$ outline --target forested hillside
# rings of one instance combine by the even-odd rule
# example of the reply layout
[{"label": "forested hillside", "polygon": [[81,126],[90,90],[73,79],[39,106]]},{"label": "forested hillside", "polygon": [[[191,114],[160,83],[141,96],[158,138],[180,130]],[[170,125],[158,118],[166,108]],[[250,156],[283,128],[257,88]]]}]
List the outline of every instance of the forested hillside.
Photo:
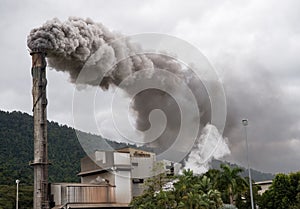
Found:
[{"label": "forested hillside", "polygon": [[[29,162],[33,160],[33,117],[25,113],[17,112],[6,112],[0,111],[0,185],[10,185],[15,184],[15,179],[20,179],[23,184],[29,185],[33,184],[33,171],[31,166],[29,166]],[[51,163],[49,170],[49,182],[78,182],[79,180],[77,174],[80,170],[80,160],[85,154],[79,143],[74,129],[54,122],[48,122],[48,145],[49,159]],[[99,141],[108,142],[111,146],[116,148],[125,146],[125,144],[115,142],[111,142],[98,136],[82,133],[90,137],[95,138]]]}]

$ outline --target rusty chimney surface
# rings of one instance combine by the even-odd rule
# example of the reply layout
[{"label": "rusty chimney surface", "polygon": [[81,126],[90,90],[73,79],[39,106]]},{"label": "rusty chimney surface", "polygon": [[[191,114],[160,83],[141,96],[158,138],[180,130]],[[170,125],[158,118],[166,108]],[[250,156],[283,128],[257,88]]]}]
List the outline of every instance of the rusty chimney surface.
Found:
[{"label": "rusty chimney surface", "polygon": [[32,68],[37,67],[43,67],[45,68],[46,67],[46,63],[45,56],[46,58],[46,53],[41,51],[40,52],[38,51],[33,51],[31,52],[30,53],[31,57],[32,55]]},{"label": "rusty chimney surface", "polygon": [[31,68],[33,87],[32,85],[33,106],[34,128],[34,160],[31,164],[34,168],[34,209],[49,209],[48,174],[48,159],[47,126],[47,104],[46,87],[47,83],[46,76],[46,53],[37,50],[30,53],[32,57],[32,70]]}]

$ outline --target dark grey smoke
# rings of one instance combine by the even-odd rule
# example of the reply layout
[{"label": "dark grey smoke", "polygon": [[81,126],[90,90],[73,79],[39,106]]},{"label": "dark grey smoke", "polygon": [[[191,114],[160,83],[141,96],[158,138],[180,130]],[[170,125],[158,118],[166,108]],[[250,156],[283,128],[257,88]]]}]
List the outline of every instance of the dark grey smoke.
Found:
[{"label": "dark grey smoke", "polygon": [[[67,72],[70,76],[72,82],[75,82],[81,70],[88,60],[91,64],[91,74],[94,75],[94,79],[89,79],[86,83],[90,85],[98,85],[106,90],[111,86],[117,86],[128,76],[139,70],[147,69],[150,76],[152,70],[163,69],[177,75],[185,82],[186,82],[196,96],[201,116],[202,126],[210,121],[210,104],[207,93],[199,80],[188,70],[183,70],[182,65],[173,59],[167,56],[151,54],[145,55],[135,54],[137,46],[124,39],[120,34],[109,31],[106,27],[99,23],[95,23],[91,20],[72,17],[65,22],[55,19],[48,21],[42,26],[31,31],[27,41],[28,47],[32,50],[42,50],[46,52],[49,65],[59,71]],[[151,126],[148,120],[149,114],[153,109],[161,109],[165,113],[168,122],[164,132],[152,145],[158,145],[162,152],[170,146],[177,135],[180,128],[180,110],[176,102],[170,95],[162,91],[155,89],[148,89],[136,95],[132,107],[138,117],[136,123],[138,129],[143,131],[148,129]],[[109,66],[115,66],[105,75],[100,85],[97,81],[99,77]],[[186,78],[185,74],[189,74],[189,79]],[[171,89],[173,84],[165,84],[170,86]],[[117,60],[123,60],[116,64]],[[189,106],[189,100],[185,104]]]},{"label": "dark grey smoke", "polygon": [[[226,89],[228,100],[228,110],[226,127],[224,131],[224,135],[230,138],[230,147],[233,154],[237,156],[240,163],[246,164],[245,141],[244,134],[241,122],[242,118],[249,118],[248,132],[249,150],[251,163],[257,165],[256,169],[265,170],[265,165],[266,161],[273,166],[273,170],[266,170],[269,172],[283,172],[278,169],[284,167],[290,169],[293,167],[292,162],[298,159],[290,159],[290,164],[285,163],[284,159],[288,157],[288,153],[281,152],[289,145],[289,140],[295,138],[300,134],[295,132],[295,125],[300,117],[295,113],[293,108],[288,106],[289,102],[289,96],[284,93],[281,86],[282,78],[277,78],[266,70],[263,65],[257,65],[254,60],[247,69],[250,73],[244,77],[237,73],[228,75],[225,79],[226,84]],[[275,153],[273,154],[266,157],[265,153]]]},{"label": "dark grey smoke", "polygon": [[[123,37],[119,34],[110,32],[106,27],[99,23],[95,23],[89,19],[84,20],[80,18],[73,17],[64,22],[62,22],[56,18],[48,21],[41,27],[32,30],[29,35],[27,41],[28,47],[32,50],[43,50],[47,52],[48,61],[49,65],[59,71],[64,71],[69,73],[72,82],[75,82],[81,70],[88,59],[89,59],[92,54],[98,71],[104,70],[118,60],[128,57],[133,51],[133,50],[129,43],[123,39],[120,41],[115,41]],[[133,72],[145,68],[153,68],[152,63],[146,56],[140,55],[139,56],[131,57],[123,61],[119,62],[111,72],[111,74],[105,77],[100,85],[102,87],[108,88],[109,84],[117,84],[127,76]],[[97,51],[96,56],[94,53]]]}]

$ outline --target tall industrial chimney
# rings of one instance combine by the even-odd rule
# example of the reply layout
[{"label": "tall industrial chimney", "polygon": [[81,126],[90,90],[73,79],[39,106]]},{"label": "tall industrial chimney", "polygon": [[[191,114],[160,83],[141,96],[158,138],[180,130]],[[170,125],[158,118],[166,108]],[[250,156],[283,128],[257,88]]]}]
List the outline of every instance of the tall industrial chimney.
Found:
[{"label": "tall industrial chimney", "polygon": [[48,181],[48,159],[47,136],[47,108],[46,87],[47,83],[46,76],[46,64],[45,53],[41,51],[33,51],[29,54],[32,56],[32,71],[33,85],[32,89],[33,101],[34,132],[34,160],[31,164],[34,168],[34,209],[49,209]]}]

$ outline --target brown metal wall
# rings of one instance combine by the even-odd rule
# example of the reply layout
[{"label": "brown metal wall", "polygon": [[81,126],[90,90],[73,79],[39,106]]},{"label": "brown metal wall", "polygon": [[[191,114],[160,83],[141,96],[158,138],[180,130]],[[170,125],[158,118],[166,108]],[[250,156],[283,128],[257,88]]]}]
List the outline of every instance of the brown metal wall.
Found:
[{"label": "brown metal wall", "polygon": [[115,195],[115,187],[109,186],[62,186],[62,204],[71,203],[114,203],[116,202]]}]

